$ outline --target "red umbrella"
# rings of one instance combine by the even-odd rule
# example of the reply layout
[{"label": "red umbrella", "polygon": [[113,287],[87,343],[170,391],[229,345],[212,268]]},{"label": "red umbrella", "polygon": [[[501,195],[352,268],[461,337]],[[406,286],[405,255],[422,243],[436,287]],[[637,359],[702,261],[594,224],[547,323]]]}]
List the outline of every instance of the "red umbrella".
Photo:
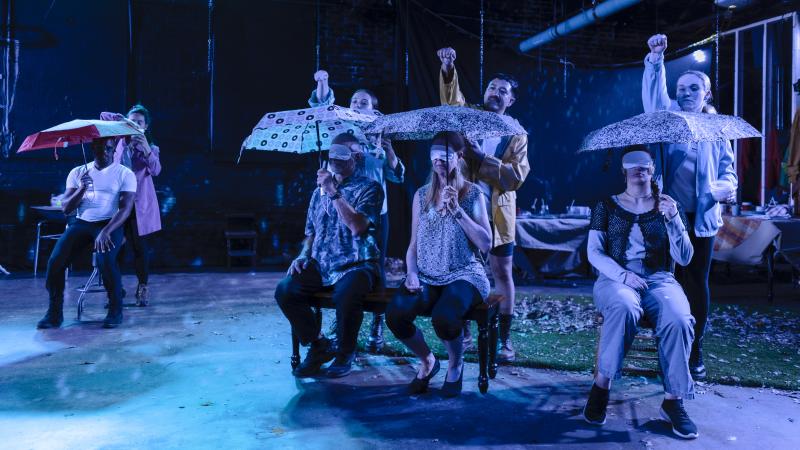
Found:
[{"label": "red umbrella", "polygon": [[[101,138],[128,136],[142,134],[142,131],[131,122],[124,121],[85,120],[77,119],[53,127],[28,136],[17,151],[19,153],[37,149],[66,147],[72,145],[82,144]],[[83,156],[86,163],[85,150]]]}]

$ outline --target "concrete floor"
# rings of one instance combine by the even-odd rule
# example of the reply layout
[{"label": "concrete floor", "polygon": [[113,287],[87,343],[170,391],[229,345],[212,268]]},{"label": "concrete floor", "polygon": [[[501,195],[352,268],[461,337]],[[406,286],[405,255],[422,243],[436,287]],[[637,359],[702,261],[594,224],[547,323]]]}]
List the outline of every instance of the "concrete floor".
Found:
[{"label": "concrete floor", "polygon": [[[551,448],[734,448],[766,450],[800,448],[800,401],[778,391],[722,386],[702,386],[696,400],[687,402],[687,409],[700,428],[701,438],[689,443],[672,437],[665,423],[659,420],[660,386],[650,379],[627,378],[615,385],[607,423],[602,429],[585,424],[579,415],[590,384],[590,374],[503,367],[486,396],[477,392],[477,368],[468,364],[464,381],[465,391],[459,399],[443,400],[436,393],[443,379],[443,371],[433,383],[433,392],[413,399],[404,394],[404,388],[415,372],[407,359],[378,356],[361,357],[353,375],[339,380],[296,380],[289,374],[290,332],[271,295],[281,273],[160,274],[151,278],[152,304],[149,308],[126,308],[124,326],[114,330],[101,330],[103,294],[90,294],[84,323],[74,322],[75,304],[68,300],[65,310],[68,318],[63,329],[40,332],[34,326],[47,307],[43,279],[4,279],[0,284],[0,448],[143,448],[318,449],[484,447],[521,448],[533,445]],[[71,300],[78,298],[73,289],[87,277],[75,275],[69,281]],[[125,277],[130,294],[136,280]]]}]

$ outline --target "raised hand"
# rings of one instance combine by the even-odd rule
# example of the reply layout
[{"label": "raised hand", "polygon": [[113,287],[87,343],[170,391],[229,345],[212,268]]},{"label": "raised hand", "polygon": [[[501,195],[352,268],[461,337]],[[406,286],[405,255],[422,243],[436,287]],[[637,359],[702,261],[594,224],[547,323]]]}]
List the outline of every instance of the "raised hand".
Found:
[{"label": "raised hand", "polygon": [[446,47],[438,50],[437,53],[442,65],[442,70],[446,72],[450,72],[454,66],[454,62],[456,58],[456,51],[452,48]]},{"label": "raised hand", "polygon": [[324,70],[319,70],[314,73],[314,78],[315,82],[319,83],[320,82],[327,82],[329,77],[328,72]]},{"label": "raised hand", "polygon": [[651,52],[655,54],[659,55],[663,54],[667,47],[667,36],[663,34],[657,34],[650,37],[647,42]]}]

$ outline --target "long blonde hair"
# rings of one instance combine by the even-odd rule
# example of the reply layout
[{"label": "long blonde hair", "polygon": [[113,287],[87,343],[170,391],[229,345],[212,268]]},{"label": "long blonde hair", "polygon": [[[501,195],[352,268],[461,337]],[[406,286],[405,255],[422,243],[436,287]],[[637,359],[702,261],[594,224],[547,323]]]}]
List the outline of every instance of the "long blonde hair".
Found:
[{"label": "long blonde hair", "polygon": [[[435,171],[433,163],[428,178],[428,182],[430,186],[422,202],[421,209],[423,212],[434,207],[443,187],[438,176]],[[447,174],[446,179],[457,191],[460,200],[465,193],[468,185],[463,175],[459,158],[456,162],[451,169],[451,173]],[[437,133],[434,137],[432,143],[440,142],[450,147],[455,154],[465,146],[463,137],[457,133],[448,131]]]}]

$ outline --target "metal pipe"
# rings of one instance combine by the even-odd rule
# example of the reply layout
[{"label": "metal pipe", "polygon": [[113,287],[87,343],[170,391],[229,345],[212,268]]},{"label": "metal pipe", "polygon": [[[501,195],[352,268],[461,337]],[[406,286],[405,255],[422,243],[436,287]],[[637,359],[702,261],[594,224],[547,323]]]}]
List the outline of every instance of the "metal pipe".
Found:
[{"label": "metal pipe", "polygon": [[621,10],[629,7],[641,2],[641,0],[608,0],[592,8],[584,11],[540,33],[521,42],[518,47],[521,52],[526,52],[545,44],[562,36],[564,36],[607,17]]}]

